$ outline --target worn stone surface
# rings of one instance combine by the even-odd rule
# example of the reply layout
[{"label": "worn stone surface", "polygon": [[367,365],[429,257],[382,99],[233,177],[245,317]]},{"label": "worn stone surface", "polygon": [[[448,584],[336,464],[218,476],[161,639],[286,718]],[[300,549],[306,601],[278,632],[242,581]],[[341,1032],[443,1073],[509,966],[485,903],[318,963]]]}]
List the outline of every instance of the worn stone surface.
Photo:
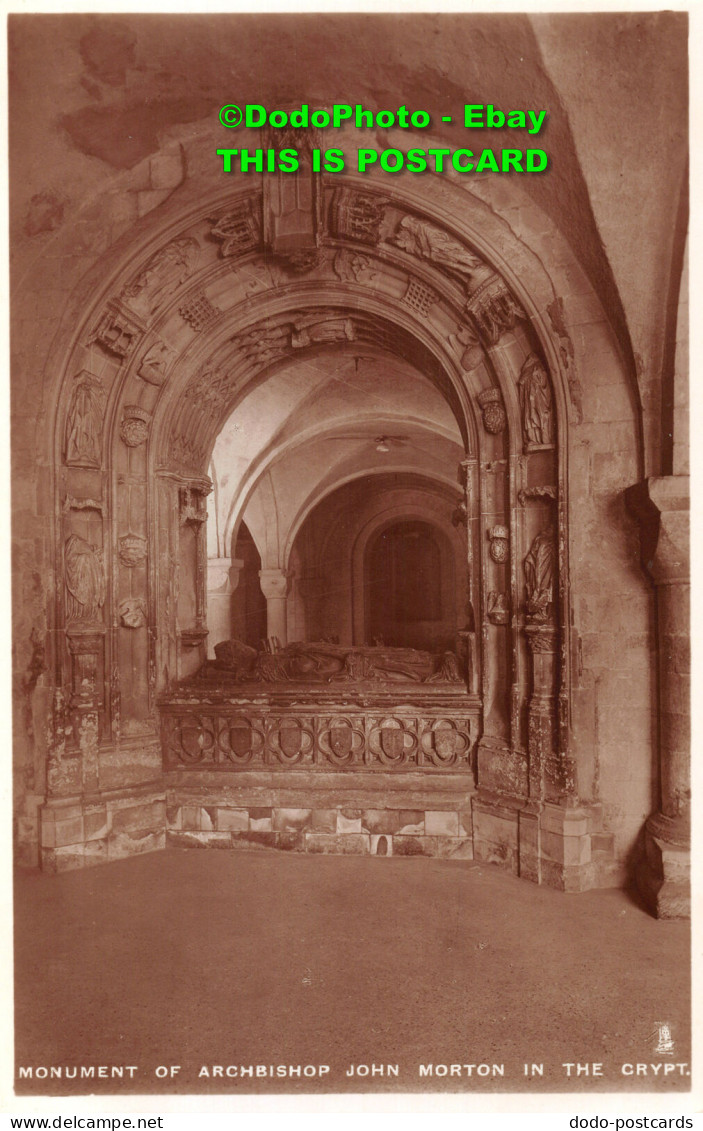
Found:
[{"label": "worn stone surface", "polygon": [[247,810],[233,810],[221,808],[217,810],[217,829],[221,831],[238,832],[247,831],[249,827],[249,814]]},{"label": "worn stone surface", "polygon": [[273,813],[273,829],[280,832],[287,831],[295,831],[308,828],[312,823],[312,811],[309,809],[275,809]]}]

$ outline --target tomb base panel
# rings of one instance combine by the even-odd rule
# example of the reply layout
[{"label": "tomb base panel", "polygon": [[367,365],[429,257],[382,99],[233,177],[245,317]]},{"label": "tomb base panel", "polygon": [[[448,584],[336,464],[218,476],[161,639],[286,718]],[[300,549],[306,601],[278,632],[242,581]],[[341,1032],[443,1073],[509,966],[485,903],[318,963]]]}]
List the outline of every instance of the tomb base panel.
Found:
[{"label": "tomb base panel", "polygon": [[62,872],[163,849],[165,845],[166,797],[162,783],[150,783],[142,786],[50,800],[39,810],[41,866],[45,872]]},{"label": "tomb base panel", "polygon": [[464,859],[473,859],[471,804],[474,784],[463,775],[394,774],[369,776],[362,773],[341,775],[299,772],[286,774],[249,772],[235,777],[210,773],[170,775],[166,794],[167,844],[174,846],[250,848],[254,850],[281,850],[316,854],[393,855],[417,855]]}]

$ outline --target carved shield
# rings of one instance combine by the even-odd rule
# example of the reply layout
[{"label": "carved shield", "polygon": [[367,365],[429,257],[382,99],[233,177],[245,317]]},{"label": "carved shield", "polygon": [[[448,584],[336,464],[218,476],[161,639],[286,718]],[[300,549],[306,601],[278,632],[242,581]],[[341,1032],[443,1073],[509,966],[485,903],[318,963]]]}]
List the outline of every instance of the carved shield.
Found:
[{"label": "carved shield", "polygon": [[180,741],[179,759],[187,763],[200,762],[212,748],[214,743],[213,736],[203,725],[202,720],[194,717],[178,719],[177,730]]},{"label": "carved shield", "polygon": [[330,728],[329,737],[330,746],[333,753],[339,757],[343,757],[349,755],[352,747],[353,737],[353,730],[348,726],[337,726]]},{"label": "carved shield", "polygon": [[252,732],[250,727],[241,725],[229,727],[229,736],[230,748],[236,755],[241,756],[248,754],[250,752],[252,743]]},{"label": "carved shield", "polygon": [[400,728],[382,727],[380,731],[380,737],[382,750],[389,758],[398,759],[404,753],[404,733]]},{"label": "carved shield", "polygon": [[279,741],[281,749],[286,756],[291,757],[299,753],[302,742],[302,732],[300,727],[292,724],[286,724],[279,729]]},{"label": "carved shield", "polygon": [[446,729],[438,729],[434,731],[433,738],[435,750],[440,758],[444,760],[448,760],[452,758],[456,752],[457,744],[457,734],[454,730]]}]

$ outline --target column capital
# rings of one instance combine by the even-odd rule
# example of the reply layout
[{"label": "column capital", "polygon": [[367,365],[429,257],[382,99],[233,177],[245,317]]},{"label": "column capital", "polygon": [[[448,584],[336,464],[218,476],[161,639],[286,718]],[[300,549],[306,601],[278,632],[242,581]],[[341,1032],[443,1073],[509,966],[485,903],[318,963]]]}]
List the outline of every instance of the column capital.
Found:
[{"label": "column capital", "polygon": [[209,593],[220,592],[224,594],[230,594],[237,588],[240,572],[244,564],[244,559],[223,557],[221,558],[207,558],[207,588]]},{"label": "column capital", "polygon": [[690,476],[666,476],[649,478],[625,490],[626,505],[632,514],[639,520],[641,528],[641,555],[643,567],[650,575],[656,585],[688,584],[690,579]]},{"label": "column capital", "polygon": [[283,599],[287,597],[289,590],[292,577],[292,571],[287,571],[280,568],[268,568],[259,570],[260,585],[262,592],[267,599]]}]

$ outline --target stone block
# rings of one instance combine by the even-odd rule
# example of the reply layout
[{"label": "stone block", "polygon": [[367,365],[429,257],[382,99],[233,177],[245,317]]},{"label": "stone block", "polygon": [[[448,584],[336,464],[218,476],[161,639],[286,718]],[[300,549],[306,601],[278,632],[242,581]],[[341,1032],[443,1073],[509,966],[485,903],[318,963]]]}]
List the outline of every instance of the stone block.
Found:
[{"label": "stone block", "polygon": [[456,859],[473,860],[474,856],[472,839],[465,837],[454,837],[438,836],[436,839],[436,850],[434,854],[440,858],[451,859]]},{"label": "stone block", "polygon": [[459,816],[457,812],[447,811],[435,811],[429,810],[425,812],[424,828],[427,835],[442,837],[458,837],[459,833]]},{"label": "stone block", "polygon": [[312,830],[322,832],[332,833],[336,832],[337,824],[337,809],[317,809],[312,811],[312,817],[311,826]]},{"label": "stone block", "polygon": [[218,831],[237,832],[246,832],[249,828],[249,812],[245,809],[229,809],[219,808],[217,811],[217,820],[216,822]]},{"label": "stone block", "polygon": [[393,854],[392,849],[392,838],[390,835],[380,834],[375,835],[371,833],[370,840],[370,850],[372,855],[383,856],[389,856]]},{"label": "stone block", "polygon": [[436,839],[420,835],[395,835],[392,839],[392,848],[394,856],[431,856],[436,855]]},{"label": "stone block", "polygon": [[590,826],[588,813],[582,810],[567,810],[563,808],[545,806],[541,819],[541,826],[543,830],[566,837],[578,837],[585,836],[589,831]]},{"label": "stone block", "polygon": [[473,832],[473,821],[471,809],[464,809],[459,811],[459,836],[472,836]]},{"label": "stone block", "polygon": [[231,834],[223,832],[210,832],[206,831],[196,832],[169,830],[167,834],[169,846],[201,848],[231,848]]},{"label": "stone block", "polygon": [[358,855],[370,853],[370,838],[368,834],[355,834],[339,835],[311,832],[307,832],[305,836],[305,852],[319,854],[337,854],[341,855],[350,854]]},{"label": "stone block", "polygon": [[289,831],[294,831],[309,828],[312,822],[312,809],[292,809],[274,809],[272,821],[273,823],[273,830],[278,832]]},{"label": "stone block", "polygon": [[251,809],[249,825],[250,832],[257,833],[269,833],[273,831],[272,816],[255,819],[251,815]]},{"label": "stone block", "polygon": [[289,851],[297,851],[299,852],[304,850],[304,831],[302,830],[293,830],[279,831],[274,833],[275,839],[275,847],[280,850]]},{"label": "stone block", "polygon": [[251,820],[258,820],[272,817],[272,807],[249,806],[249,815]]},{"label": "stone block", "polygon": [[167,828],[178,829],[182,828],[182,810],[180,806],[176,805],[167,805],[166,812],[166,822]]},{"label": "stone block", "polygon": [[180,184],[184,176],[183,159],[180,153],[163,153],[150,158],[150,180],[152,189],[159,190],[172,189]]},{"label": "stone block", "polygon": [[637,884],[647,904],[657,918],[668,919],[689,918],[691,913],[690,875],[691,871],[691,853],[689,848],[668,843],[662,838],[654,836],[648,827],[645,831],[645,852],[636,867]]},{"label": "stone block", "polygon": [[340,810],[337,817],[337,833],[341,835],[344,834],[350,834],[361,833],[362,829],[362,823],[360,815],[352,818],[345,816],[344,811]]},{"label": "stone block", "polygon": [[135,830],[131,831],[117,832],[113,829],[108,841],[108,860],[120,859],[143,853],[162,850],[165,846],[165,830],[141,832]]},{"label": "stone block", "polygon": [[96,808],[86,809],[84,820],[84,834],[86,842],[93,840],[101,840],[107,836],[109,831],[107,806],[101,806]]},{"label": "stone block", "polygon": [[473,816],[473,827],[474,837],[479,837],[485,841],[490,841],[498,844],[503,843],[509,844],[513,849],[517,847],[518,814],[516,810],[510,814],[498,813],[477,805],[474,809]]},{"label": "stone block", "polygon": [[41,821],[41,845],[42,849],[54,849],[56,842],[56,824],[53,815],[42,814]]},{"label": "stone block", "polygon": [[591,847],[590,836],[574,837],[561,835],[543,829],[541,836],[541,857],[567,866],[571,866],[589,863],[591,858]]},{"label": "stone block", "polygon": [[517,849],[508,842],[496,842],[485,840],[475,833],[473,839],[474,859],[482,862],[496,864],[511,871],[517,875],[519,871]]},{"label": "stone block", "polygon": [[[115,832],[164,828],[165,824],[165,802],[160,800],[142,804],[116,808],[112,812],[112,828]],[[199,811],[195,810],[195,821],[199,822]]]},{"label": "stone block", "polygon": [[82,845],[84,837],[83,830],[83,821],[82,817],[74,817],[66,819],[57,819],[55,825],[55,844],[57,848],[65,846],[81,844]]},{"label": "stone block", "polygon": [[215,822],[208,809],[201,807],[199,811],[199,827],[202,832],[210,832],[214,830]]},{"label": "stone block", "polygon": [[424,810],[401,810],[398,811],[398,826],[401,831],[404,826],[413,826],[422,825],[424,829]]},{"label": "stone block", "polygon": [[42,870],[48,874],[54,874],[57,872],[56,857],[56,853],[54,848],[48,848],[42,847],[40,861]]},{"label": "stone block", "polygon": [[372,834],[381,834],[388,835],[397,832],[399,825],[399,811],[388,809],[364,809],[361,814],[362,828]]},{"label": "stone block", "polygon": [[341,813],[346,819],[350,820],[354,820],[359,819],[362,815],[362,810],[355,808],[341,807]]},{"label": "stone block", "polygon": [[55,856],[56,871],[61,872],[83,868],[85,863],[84,854],[84,848],[82,844],[80,845],[70,845],[58,847],[54,850]]},{"label": "stone block", "polygon": [[252,848],[276,848],[276,837],[281,834],[274,833],[272,830],[264,831],[255,831],[249,830],[248,832],[236,833],[231,833],[233,846],[241,848],[248,846]]}]

